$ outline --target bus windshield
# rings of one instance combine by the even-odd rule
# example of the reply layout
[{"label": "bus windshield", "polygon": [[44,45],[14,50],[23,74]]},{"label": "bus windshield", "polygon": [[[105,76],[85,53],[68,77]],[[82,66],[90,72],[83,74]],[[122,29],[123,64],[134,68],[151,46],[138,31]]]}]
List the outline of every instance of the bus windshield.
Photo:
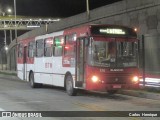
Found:
[{"label": "bus windshield", "polygon": [[89,57],[88,61],[90,65],[95,66],[111,67],[136,67],[137,65],[137,58],[138,54],[137,42],[133,41],[116,41],[116,39],[113,41],[95,41],[93,40],[90,47],[89,48]]}]

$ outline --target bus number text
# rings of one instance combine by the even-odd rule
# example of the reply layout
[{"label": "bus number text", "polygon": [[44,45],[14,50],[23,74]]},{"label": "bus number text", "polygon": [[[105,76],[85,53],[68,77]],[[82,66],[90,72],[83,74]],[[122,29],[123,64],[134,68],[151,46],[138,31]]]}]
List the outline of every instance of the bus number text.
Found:
[{"label": "bus number text", "polygon": [[45,68],[52,68],[52,63],[45,63]]}]

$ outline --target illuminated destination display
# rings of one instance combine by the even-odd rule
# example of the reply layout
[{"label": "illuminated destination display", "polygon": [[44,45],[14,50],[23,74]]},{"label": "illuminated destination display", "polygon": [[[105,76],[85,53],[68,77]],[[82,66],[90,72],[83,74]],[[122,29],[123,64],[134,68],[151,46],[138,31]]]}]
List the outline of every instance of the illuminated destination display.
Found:
[{"label": "illuminated destination display", "polygon": [[113,34],[118,34],[125,35],[126,34],[125,31],[124,31],[121,29],[107,28],[109,29],[102,29],[98,30],[102,33]]},{"label": "illuminated destination display", "polygon": [[98,35],[112,37],[128,37],[137,38],[137,34],[134,30],[134,29],[126,27],[120,26],[116,26],[112,25],[110,26],[92,26],[91,29],[91,34],[94,35]]}]

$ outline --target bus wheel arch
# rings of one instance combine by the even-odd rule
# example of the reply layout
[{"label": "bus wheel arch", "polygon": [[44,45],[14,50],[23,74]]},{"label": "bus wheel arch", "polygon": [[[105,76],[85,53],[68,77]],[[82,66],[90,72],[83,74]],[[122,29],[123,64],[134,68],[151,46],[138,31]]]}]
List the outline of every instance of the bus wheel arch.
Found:
[{"label": "bus wheel arch", "polygon": [[67,72],[65,75],[64,86],[68,95],[71,96],[76,96],[77,92],[77,91],[74,87],[74,83],[73,78],[70,72]]}]

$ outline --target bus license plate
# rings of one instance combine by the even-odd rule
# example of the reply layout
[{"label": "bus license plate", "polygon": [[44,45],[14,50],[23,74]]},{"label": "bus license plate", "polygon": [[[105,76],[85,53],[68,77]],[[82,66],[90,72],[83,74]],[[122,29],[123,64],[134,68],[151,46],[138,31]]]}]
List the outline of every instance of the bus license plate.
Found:
[{"label": "bus license plate", "polygon": [[121,85],[113,85],[113,88],[121,88]]}]

